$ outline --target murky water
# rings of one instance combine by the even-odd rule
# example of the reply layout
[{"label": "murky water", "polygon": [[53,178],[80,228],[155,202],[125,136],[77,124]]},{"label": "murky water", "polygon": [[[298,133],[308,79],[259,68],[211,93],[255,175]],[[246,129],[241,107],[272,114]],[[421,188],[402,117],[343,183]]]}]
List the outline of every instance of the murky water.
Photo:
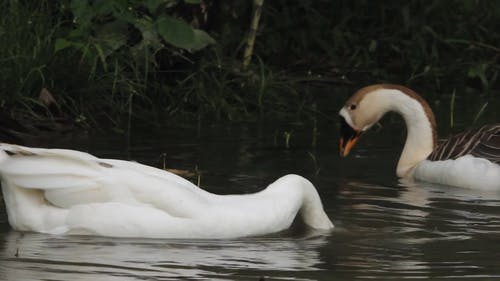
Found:
[{"label": "murky water", "polygon": [[318,188],[328,214],[337,227],[330,235],[317,235],[299,227],[274,235],[228,240],[180,240],[122,239],[101,237],[57,236],[15,232],[10,229],[3,211],[0,216],[0,280],[258,280],[263,277],[267,280],[349,280],[355,278],[379,279],[428,278],[480,279],[489,280],[500,277],[500,192],[487,192],[421,183],[405,184],[398,182],[394,170],[402,143],[402,134],[397,126],[395,133],[385,128],[383,134],[374,133],[367,135],[349,158],[341,160],[337,155],[337,134],[332,123],[319,124],[314,138],[312,123],[272,124],[266,123],[222,125],[201,125],[197,127],[177,128],[135,129],[129,141],[121,135],[62,137],[36,141],[54,146],[80,149],[100,156],[135,160],[158,167],[163,165],[162,153],[166,155],[166,166],[185,170],[199,170],[201,186],[214,193],[245,193],[257,191],[284,174],[297,173],[309,178]]}]

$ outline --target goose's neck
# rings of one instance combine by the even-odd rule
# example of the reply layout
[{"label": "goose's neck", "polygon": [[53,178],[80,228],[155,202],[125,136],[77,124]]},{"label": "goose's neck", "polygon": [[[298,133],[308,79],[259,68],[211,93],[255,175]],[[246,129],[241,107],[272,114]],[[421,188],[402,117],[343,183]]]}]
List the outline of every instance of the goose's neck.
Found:
[{"label": "goose's neck", "polygon": [[311,182],[299,176],[293,175],[287,175],[299,183],[296,183],[302,185],[303,196],[302,199],[302,205],[300,209],[300,213],[304,223],[313,228],[318,229],[329,229],[333,227],[332,223],[328,217],[325,212],[319,195],[316,189]]},{"label": "goose's neck", "polygon": [[319,194],[313,184],[308,180],[300,176],[291,174],[279,178],[273,185],[274,185],[273,189],[282,194],[282,197],[295,191],[296,194],[300,194],[299,199],[300,204],[299,211],[304,223],[309,226],[316,229],[331,229],[333,225],[324,210]]},{"label": "goose's neck", "polygon": [[237,207],[233,213],[241,212],[245,216],[249,214],[253,217],[260,217],[261,220],[260,225],[270,224],[274,227],[282,224],[287,225],[291,224],[295,216],[299,213],[305,224],[313,228],[320,229],[329,229],[334,226],[326,214],[317,191],[311,182],[300,176],[291,174],[282,177],[274,182],[264,190],[258,193],[247,195],[228,195],[218,196],[218,198]]},{"label": "goose's neck", "polygon": [[407,129],[407,134],[406,141],[397,166],[397,175],[400,177],[407,177],[412,175],[414,169],[421,161],[425,160],[435,147],[437,138],[436,133],[434,114],[426,102],[420,97],[413,93],[404,93],[398,90],[387,91],[389,104],[389,109],[398,113],[402,116],[405,121]]}]

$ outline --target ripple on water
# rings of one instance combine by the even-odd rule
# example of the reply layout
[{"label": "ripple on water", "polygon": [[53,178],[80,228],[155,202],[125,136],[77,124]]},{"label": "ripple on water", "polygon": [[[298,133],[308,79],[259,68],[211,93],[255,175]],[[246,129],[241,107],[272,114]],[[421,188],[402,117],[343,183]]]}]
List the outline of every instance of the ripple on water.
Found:
[{"label": "ripple on water", "polygon": [[[494,193],[421,183],[402,183],[397,181],[392,171],[400,148],[387,147],[359,150],[357,159],[340,159],[334,154],[336,137],[330,131],[331,123],[322,128],[319,123],[319,131],[323,132],[316,147],[309,149],[305,142],[294,148],[294,141],[307,138],[311,132],[299,126],[293,127],[295,136],[302,136],[291,140],[291,147],[285,148],[275,136],[283,129],[270,126],[271,132],[261,128],[231,129],[209,126],[210,132],[200,132],[184,127],[182,136],[175,134],[175,130],[164,130],[165,134],[147,131],[131,141],[131,148],[123,147],[123,136],[102,139],[89,138],[89,144],[81,144],[87,151],[96,152],[100,155],[133,159],[155,165],[161,153],[167,154],[167,165],[181,164],[181,168],[197,167],[202,171],[201,184],[206,189],[220,193],[238,193],[253,192],[286,173],[297,173],[311,179],[319,190],[325,209],[337,226],[331,235],[322,236],[295,229],[271,236],[228,240],[180,240],[124,239],[84,236],[57,237],[31,233],[22,234],[10,230],[4,212],[0,212],[0,280],[246,280],[258,280],[262,276],[267,276],[269,280],[350,280],[355,278],[386,279],[427,278],[488,279],[500,277],[500,250],[500,193]],[[74,141],[64,146],[76,148]]]}]

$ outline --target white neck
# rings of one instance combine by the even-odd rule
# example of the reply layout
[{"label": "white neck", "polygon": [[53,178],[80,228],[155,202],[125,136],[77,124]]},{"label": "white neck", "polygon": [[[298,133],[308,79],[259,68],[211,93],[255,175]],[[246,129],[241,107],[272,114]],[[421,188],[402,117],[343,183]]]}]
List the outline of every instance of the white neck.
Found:
[{"label": "white neck", "polygon": [[399,113],[405,121],[407,129],[407,135],[405,144],[397,166],[397,175],[400,177],[406,177],[411,176],[415,167],[419,163],[427,158],[434,148],[434,134],[432,124],[422,103],[416,99],[396,89],[384,89],[377,92],[382,96],[386,104],[385,110]]},{"label": "white neck", "polygon": [[[240,224],[245,231],[252,231],[248,229],[248,220],[258,219],[259,228],[267,230],[264,232],[271,232],[268,230],[280,230],[290,226],[297,214],[300,213],[304,223],[309,226],[316,229],[331,229],[333,225],[324,211],[320,198],[314,186],[307,180],[300,176],[291,174],[282,177],[273,183],[264,190],[255,194],[239,195],[229,195],[215,196],[215,200],[219,202],[215,206],[223,208],[224,212],[224,220],[235,228]],[[240,219],[246,216],[245,220]],[[258,235],[259,230],[255,229],[257,232]],[[220,219],[222,215],[217,218]]]}]

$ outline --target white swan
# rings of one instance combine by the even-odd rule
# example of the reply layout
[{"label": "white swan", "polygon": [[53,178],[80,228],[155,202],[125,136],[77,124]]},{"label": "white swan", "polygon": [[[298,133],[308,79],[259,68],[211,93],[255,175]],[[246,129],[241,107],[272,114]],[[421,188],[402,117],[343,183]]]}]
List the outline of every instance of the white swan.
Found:
[{"label": "white swan", "polygon": [[386,112],[393,111],[398,113],[404,118],[407,128],[407,138],[397,166],[397,176],[404,178],[415,178],[425,181],[462,187],[495,190],[500,190],[500,123],[484,126],[474,130],[470,130],[444,140],[437,142],[436,124],[433,112],[423,98],[410,89],[399,85],[379,84],[362,88],[350,97],[339,113],[341,117],[341,137],[339,143],[341,156],[346,156],[364,131],[372,127]]},{"label": "white swan", "polygon": [[201,189],[175,174],[137,163],[120,160],[100,159],[86,153],[72,150],[32,148],[8,144],[0,144],[0,174],[9,223],[15,230],[59,234],[83,234],[124,237],[173,238],[229,238],[267,234],[280,231],[289,227],[299,212],[305,224],[316,229],[332,229],[333,225],[324,211],[317,191],[309,181],[299,175],[287,175],[279,179],[260,192],[246,195],[215,195]]}]

